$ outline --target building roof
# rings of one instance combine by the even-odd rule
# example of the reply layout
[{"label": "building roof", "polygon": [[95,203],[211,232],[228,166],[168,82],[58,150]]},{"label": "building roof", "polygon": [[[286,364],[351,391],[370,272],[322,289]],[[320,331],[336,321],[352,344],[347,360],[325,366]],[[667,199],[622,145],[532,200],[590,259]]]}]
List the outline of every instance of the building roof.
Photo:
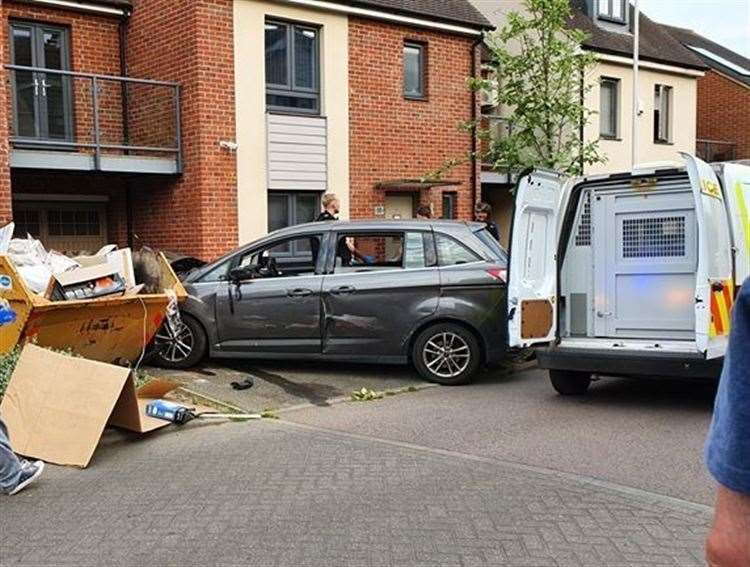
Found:
[{"label": "building roof", "polygon": [[[640,33],[639,58],[655,62],[700,70],[706,70],[706,66],[700,58],[681,44],[670,32],[667,27],[651,20],[641,11],[640,18]],[[594,51],[629,57],[633,56],[632,22],[634,18],[634,7],[630,6],[630,33],[611,31],[596,24],[588,14],[586,7],[585,0],[571,0],[572,13],[571,22],[571,27],[580,29],[588,34],[589,38],[584,42],[584,46]]]},{"label": "building roof", "polygon": [[453,24],[458,24],[481,29],[490,29],[494,26],[467,0],[327,0],[335,3],[396,13],[401,15],[425,18]]},{"label": "building roof", "polygon": [[733,51],[700,35],[692,30],[665,25],[664,27],[679,41],[699,57],[708,67],[716,70],[750,87],[750,59],[743,56]]}]

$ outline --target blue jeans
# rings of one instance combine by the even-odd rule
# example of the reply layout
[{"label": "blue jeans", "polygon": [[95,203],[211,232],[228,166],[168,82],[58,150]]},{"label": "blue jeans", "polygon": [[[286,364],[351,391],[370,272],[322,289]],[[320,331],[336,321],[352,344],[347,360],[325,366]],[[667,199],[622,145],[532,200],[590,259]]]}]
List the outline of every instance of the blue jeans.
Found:
[{"label": "blue jeans", "polygon": [[0,493],[7,493],[15,489],[19,482],[22,469],[20,461],[11,448],[7,433],[7,428],[0,418]]}]

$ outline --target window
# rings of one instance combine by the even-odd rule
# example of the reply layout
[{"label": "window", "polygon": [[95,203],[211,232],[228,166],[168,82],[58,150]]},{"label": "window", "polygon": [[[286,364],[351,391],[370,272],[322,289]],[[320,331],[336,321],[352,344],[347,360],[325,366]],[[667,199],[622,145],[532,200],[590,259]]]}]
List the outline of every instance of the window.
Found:
[{"label": "window", "polygon": [[39,210],[16,210],[13,215],[13,219],[15,224],[14,235],[15,238],[26,238],[28,234],[37,239],[41,237],[41,216]]},{"label": "window", "polygon": [[339,234],[338,239],[335,269],[336,273],[365,272],[399,269],[416,269],[434,265],[434,252],[429,251],[432,246],[431,240],[425,237],[427,233],[417,232],[405,233],[373,233]]},{"label": "window", "polygon": [[598,15],[601,19],[605,19],[623,23],[626,21],[626,0],[598,0]]},{"label": "window", "polygon": [[[273,191],[268,193],[268,231],[272,232],[286,227],[314,221],[319,211],[319,197],[318,193],[290,192],[277,192]],[[287,251],[289,254],[296,255],[306,254],[310,252],[310,248],[306,248],[300,243],[301,247],[293,248]]]},{"label": "window", "polygon": [[481,260],[479,256],[467,248],[462,244],[450,237],[442,234],[435,234],[435,240],[437,249],[438,261],[440,266],[447,266],[475,262]]},{"label": "window", "polygon": [[[314,274],[317,257],[310,252],[313,248],[317,250],[320,246],[321,234],[309,234],[286,239],[269,244],[261,248],[246,252],[239,260],[236,266],[241,267],[252,265],[267,267],[272,263],[276,266],[276,271],[265,272],[263,277],[284,277]],[[307,254],[290,254],[290,250],[294,251],[307,250]]]},{"label": "window", "polygon": [[442,198],[442,219],[456,219],[456,203],[457,197],[456,193],[443,193]]},{"label": "window", "polygon": [[422,99],[426,97],[426,88],[425,58],[426,46],[418,43],[406,42],[403,48],[404,81],[403,85],[404,91],[405,98]]},{"label": "window", "polygon": [[101,234],[101,224],[98,210],[49,210],[47,222],[48,232],[49,236],[97,236]]},{"label": "window", "polygon": [[654,141],[660,143],[670,143],[672,140],[671,134],[672,126],[672,87],[664,85],[655,85],[654,106]]},{"label": "window", "polygon": [[600,81],[600,135],[602,138],[615,139],[619,137],[619,96],[620,83],[619,79],[602,77]]},{"label": "window", "polygon": [[313,27],[295,24],[271,21],[267,21],[265,25],[266,106],[271,110],[276,110],[315,114],[320,113],[319,86],[319,30]]},{"label": "window", "polygon": [[670,217],[624,219],[622,226],[622,258],[686,257],[686,228],[684,216],[672,216]]}]

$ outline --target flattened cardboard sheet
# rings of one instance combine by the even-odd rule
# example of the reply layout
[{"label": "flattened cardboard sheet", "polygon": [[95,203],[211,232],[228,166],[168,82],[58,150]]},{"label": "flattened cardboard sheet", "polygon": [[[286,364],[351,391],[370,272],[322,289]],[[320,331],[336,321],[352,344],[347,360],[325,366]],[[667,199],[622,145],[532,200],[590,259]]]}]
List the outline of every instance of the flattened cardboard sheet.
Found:
[{"label": "flattened cardboard sheet", "polygon": [[[0,414],[7,427],[11,443],[16,453],[55,464],[86,467],[89,463],[106,425],[110,424],[141,433],[152,431],[170,423],[145,416],[145,406],[152,398],[139,399],[130,369],[90,360],[63,355],[28,343],[24,348],[0,406]],[[146,396],[160,397],[177,387],[177,383],[161,380],[156,380],[143,388]]]}]

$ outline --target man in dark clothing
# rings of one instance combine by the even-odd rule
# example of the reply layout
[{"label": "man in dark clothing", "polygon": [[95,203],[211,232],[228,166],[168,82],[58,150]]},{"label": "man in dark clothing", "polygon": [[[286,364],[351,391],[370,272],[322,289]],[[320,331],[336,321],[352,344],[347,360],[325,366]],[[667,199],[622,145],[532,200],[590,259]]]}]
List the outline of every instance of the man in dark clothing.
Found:
[{"label": "man in dark clothing", "polygon": [[708,538],[706,552],[710,567],[750,566],[750,279],[747,279],[741,289],[733,308],[730,338],[715,403],[713,418],[705,451],[706,464],[710,472],[719,484],[717,494],[713,529]]},{"label": "man in dark clothing", "polygon": [[499,230],[497,224],[491,220],[492,210],[491,206],[485,202],[480,202],[475,205],[475,221],[485,223],[486,228],[495,239],[499,241],[500,239]]}]

